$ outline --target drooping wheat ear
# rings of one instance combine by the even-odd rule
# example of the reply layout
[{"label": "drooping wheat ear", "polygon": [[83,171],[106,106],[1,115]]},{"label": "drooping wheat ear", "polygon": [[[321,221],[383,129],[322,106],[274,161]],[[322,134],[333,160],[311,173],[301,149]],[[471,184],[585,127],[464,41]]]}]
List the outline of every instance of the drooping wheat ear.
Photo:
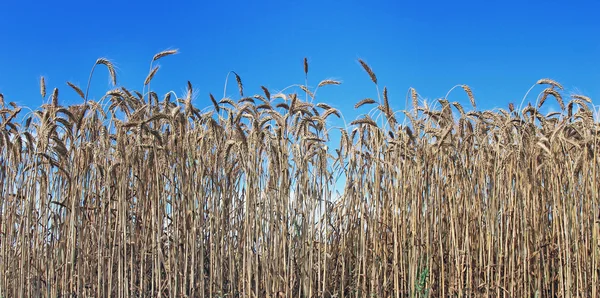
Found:
[{"label": "drooping wheat ear", "polygon": [[240,95],[241,96],[243,97],[243,85],[241,79],[241,77],[234,71],[232,71],[235,76],[237,83]]},{"label": "drooping wheat ear", "polygon": [[83,99],[85,99],[85,96],[83,92],[79,87],[72,83],[67,81],[67,84],[73,89],[74,89],[77,94]]},{"label": "drooping wheat ear", "polygon": [[153,60],[153,62],[158,60],[162,58],[171,55],[176,54],[178,53],[178,49],[175,49],[171,50],[166,50],[158,53],[154,55]]},{"label": "drooping wheat ear", "polygon": [[89,76],[85,94],[85,101],[87,101],[91,80],[96,66],[101,64],[106,66],[108,69],[111,80],[114,86],[115,84],[116,86],[116,74],[113,65],[108,59],[104,58],[101,58],[97,59],[91,71]]},{"label": "drooping wheat ear", "polygon": [[551,87],[544,89],[544,95],[549,94],[554,96],[559,104],[562,110],[566,109],[561,95],[555,90]]},{"label": "drooping wheat ear", "polygon": [[579,99],[591,104],[592,102],[591,98],[583,95],[579,95],[575,94],[576,95],[572,95],[572,98],[577,99]]},{"label": "drooping wheat ear", "polygon": [[472,105],[475,110],[476,108],[476,104],[472,91],[468,85],[462,85],[463,90],[466,92]]},{"label": "drooping wheat ear", "polygon": [[97,64],[105,65],[107,68],[109,72],[110,76],[113,86],[116,86],[117,82],[116,73],[113,64],[108,59],[104,58],[100,58],[96,61],[96,65]]},{"label": "drooping wheat ear", "polygon": [[368,65],[368,64],[361,59],[358,59],[359,62],[370,77],[373,83],[377,85],[377,78],[375,74],[372,70]]},{"label": "drooping wheat ear", "polygon": [[330,115],[332,114],[339,118],[341,117],[341,114],[334,108],[329,108],[323,113],[321,117],[324,119],[325,119]]},{"label": "drooping wheat ear", "polygon": [[536,84],[548,84],[556,87],[560,89],[561,90],[563,90],[563,86],[557,82],[551,79],[547,78],[543,78],[543,79],[538,80]]},{"label": "drooping wheat ear", "polygon": [[52,106],[57,107],[58,105],[58,88],[54,88],[52,95]]},{"label": "drooping wheat ear", "polygon": [[[542,106],[545,102],[549,94],[548,92],[544,92],[539,102],[537,107],[538,109],[542,107]],[[549,89],[551,89],[550,87]]]},{"label": "drooping wheat ear", "polygon": [[321,81],[318,85],[318,87],[320,87],[328,85],[337,85],[341,84],[341,82],[333,80],[325,80]]},{"label": "drooping wheat ear", "polygon": [[377,127],[377,125],[375,121],[371,119],[367,114],[365,117],[355,120],[350,123],[352,125],[367,124],[372,126]]},{"label": "drooping wheat ear", "polygon": [[153,68],[146,78],[144,82],[144,85],[148,85],[158,70],[160,66],[157,66]]},{"label": "drooping wheat ear", "polygon": [[510,112],[514,112],[515,108],[514,103],[510,102],[512,103],[509,103],[509,108]]},{"label": "drooping wheat ear", "polygon": [[314,98],[314,94],[305,86],[304,85],[300,85],[300,88],[307,94],[312,98]]},{"label": "drooping wheat ear", "polygon": [[372,104],[377,102],[373,99],[370,98],[366,98],[362,100],[355,104],[354,108],[357,109],[362,106],[366,104]]},{"label": "drooping wheat ear", "polygon": [[212,94],[213,93],[209,93],[209,96],[214,107],[218,114],[220,112],[220,108],[216,100]]},{"label": "drooping wheat ear", "polygon": [[45,98],[46,96],[46,89],[45,78],[42,76],[41,75],[40,82],[40,91],[42,98]]},{"label": "drooping wheat ear", "polygon": [[304,59],[304,70],[306,76],[308,73],[308,61],[306,57]]}]

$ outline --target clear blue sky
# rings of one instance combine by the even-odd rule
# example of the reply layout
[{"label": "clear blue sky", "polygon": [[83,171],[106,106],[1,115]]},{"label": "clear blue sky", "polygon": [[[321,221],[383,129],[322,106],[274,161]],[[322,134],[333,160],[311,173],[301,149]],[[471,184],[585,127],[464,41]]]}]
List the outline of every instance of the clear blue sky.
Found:
[{"label": "clear blue sky", "polygon": [[[518,104],[529,87],[541,78],[553,78],[572,91],[578,91],[600,103],[600,2],[596,1],[354,1],[114,1],[51,1],[3,0],[0,5],[0,90],[7,100],[34,108],[42,104],[38,84],[40,76],[45,76],[50,94],[53,87],[59,87],[61,104],[80,103],[78,97],[66,84],[67,80],[85,87],[90,69],[97,58],[106,56],[118,66],[118,84],[141,91],[152,55],[164,49],[177,48],[181,54],[164,58],[151,87],[161,95],[172,89],[179,94],[190,79],[198,93],[195,105],[201,108],[210,105],[208,93],[221,97],[226,73],[232,69],[241,75],[247,95],[259,93],[261,84],[275,90],[297,83],[304,83],[302,59],[309,57],[309,85],[314,86],[322,79],[331,78],[342,80],[344,84],[321,90],[318,99],[339,108],[349,118],[354,118],[353,104],[366,97],[376,97],[375,89],[356,60],[361,57],[375,70],[381,86],[388,86],[392,106],[397,109],[403,108],[409,87],[415,87],[424,98],[434,99],[442,97],[455,84],[466,84],[472,87],[480,108],[505,107],[511,101]],[[95,75],[91,97],[98,99],[109,89],[107,72],[101,68]],[[459,89],[449,98],[467,104],[467,97]],[[227,95],[237,96],[236,84],[232,80]]]}]

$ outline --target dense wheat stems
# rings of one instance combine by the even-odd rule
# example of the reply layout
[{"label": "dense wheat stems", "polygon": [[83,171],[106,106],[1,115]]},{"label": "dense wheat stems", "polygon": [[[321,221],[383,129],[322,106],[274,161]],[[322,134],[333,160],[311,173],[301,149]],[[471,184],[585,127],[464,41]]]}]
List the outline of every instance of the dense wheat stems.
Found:
[{"label": "dense wheat stems", "polygon": [[[334,116],[346,122],[339,111],[316,96],[318,88],[334,88],[341,82],[324,79],[309,89],[308,60],[304,59],[304,85],[293,85],[276,93],[260,85],[260,95],[248,95],[253,86],[246,86],[234,71],[240,99],[207,97],[205,110],[194,106],[196,90],[190,81],[183,97],[169,91],[161,101],[150,86],[160,68],[153,63],[178,51],[172,49],[154,55],[141,93],[121,86],[107,92],[99,101],[89,100],[89,81],[85,92],[71,82],[66,83],[84,100],[80,105],[61,106],[58,88],[53,89],[51,102],[23,117],[20,106],[0,100],[0,297],[313,297],[450,297],[477,296],[535,297],[599,297],[600,238],[600,126],[591,97],[567,94],[558,82],[541,78],[529,92],[540,88],[538,98],[527,106],[477,110],[474,91],[466,84],[453,87],[462,92],[428,103],[413,88],[408,91],[412,104],[404,110],[392,109],[397,102],[389,96],[387,86],[380,95],[375,71],[361,59],[359,64],[376,86],[377,100],[356,98],[354,108],[365,113],[341,128],[331,124]],[[562,111],[542,116],[540,109],[546,100],[556,100]],[[104,64],[116,85],[113,63],[101,57],[94,66]],[[40,78],[40,95],[46,97],[46,81]],[[299,93],[287,92],[297,86]]]}]

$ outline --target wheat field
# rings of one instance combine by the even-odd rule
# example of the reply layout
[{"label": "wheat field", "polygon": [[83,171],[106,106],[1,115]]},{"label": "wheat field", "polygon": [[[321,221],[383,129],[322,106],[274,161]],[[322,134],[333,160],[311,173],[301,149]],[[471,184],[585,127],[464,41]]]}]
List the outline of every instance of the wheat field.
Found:
[{"label": "wheat field", "polygon": [[[119,87],[112,62],[102,57],[95,62],[85,90],[69,82],[60,93],[80,96],[81,104],[62,106],[57,87],[47,94],[44,78],[40,79],[40,94],[48,102],[35,111],[0,97],[0,297],[565,297],[600,297],[600,126],[591,98],[570,94],[556,81],[541,78],[529,91],[541,90],[533,102],[506,103],[507,109],[479,110],[470,86],[458,85],[450,92],[466,94],[471,101],[468,107],[444,98],[427,102],[412,88],[407,98],[392,100],[407,103],[405,110],[392,110],[386,86],[381,86],[374,71],[362,60],[358,60],[374,86],[373,98],[357,99],[355,108],[362,114],[344,127],[331,126],[332,119],[344,120],[341,112],[316,97],[319,88],[333,88],[341,82],[326,79],[309,88],[309,62],[304,60],[305,83],[290,92],[273,92],[262,86],[263,94],[247,95],[238,73],[229,73],[237,84],[239,98],[207,96],[208,106],[201,109],[192,104],[193,85],[188,81],[186,94],[156,94],[150,87],[158,68],[156,61],[177,53],[175,49],[155,54],[141,92]],[[98,100],[90,100],[89,88],[95,67],[107,68],[114,87]],[[560,105],[560,111],[542,115],[541,108],[548,100]]]}]

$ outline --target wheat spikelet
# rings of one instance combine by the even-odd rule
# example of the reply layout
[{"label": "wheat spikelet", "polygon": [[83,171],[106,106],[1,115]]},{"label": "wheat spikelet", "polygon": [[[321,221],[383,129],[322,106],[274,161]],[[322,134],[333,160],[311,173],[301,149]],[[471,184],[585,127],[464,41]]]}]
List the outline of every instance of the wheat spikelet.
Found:
[{"label": "wheat spikelet", "polygon": [[557,82],[553,80],[548,78],[544,78],[537,81],[536,84],[548,84],[558,88],[561,90],[563,90],[563,86]]},{"label": "wheat spikelet", "polygon": [[45,79],[42,75],[40,78],[40,93],[42,98],[45,98],[46,96],[46,88]]},{"label": "wheat spikelet", "polygon": [[305,56],[303,63],[304,61],[303,65],[304,63],[304,72],[306,76],[308,73],[308,61],[306,57]]},{"label": "wheat spikelet", "polygon": [[234,101],[229,98],[224,98],[219,101],[219,104],[229,104],[235,108],[237,108],[237,106]]},{"label": "wheat spikelet", "polygon": [[287,96],[286,95],[282,93],[279,93],[274,95],[273,94],[272,99],[275,99],[280,98],[284,100],[284,101],[287,100]]},{"label": "wheat spikelet", "polygon": [[350,123],[351,125],[366,124],[371,125],[375,127],[377,127],[376,121],[372,120],[368,115],[363,118],[358,119],[353,121]]},{"label": "wheat spikelet", "polygon": [[470,101],[473,108],[476,109],[476,104],[472,91],[468,85],[461,85],[462,89],[466,92],[468,96]]},{"label": "wheat spikelet", "polygon": [[107,68],[108,69],[112,84],[113,84],[114,87],[117,83],[117,79],[115,70],[113,64],[108,59],[104,58],[98,58],[95,64],[98,65],[105,65]]},{"label": "wheat spikelet", "polygon": [[462,106],[459,102],[452,102],[452,105],[458,110],[462,117],[463,115],[464,117],[465,113],[464,110]]},{"label": "wheat spikelet", "polygon": [[58,88],[54,88],[52,95],[52,106],[57,107],[58,105]]},{"label": "wheat spikelet", "polygon": [[384,87],[383,91],[384,107],[385,113],[388,114],[392,111],[391,110],[389,103],[388,96],[388,92],[387,87]]},{"label": "wheat spikelet", "polygon": [[362,100],[355,104],[354,108],[357,109],[362,106],[366,104],[371,104],[376,103],[376,101],[370,98],[366,98]]},{"label": "wheat spikelet", "polygon": [[171,55],[176,54],[178,53],[178,49],[175,49],[171,50],[166,50],[158,53],[154,55],[152,60],[153,62],[158,60],[162,58]]},{"label": "wheat spikelet", "polygon": [[317,103],[316,106],[325,110],[329,110],[328,109],[332,108],[332,107],[325,103]]},{"label": "wheat spikelet", "polygon": [[538,109],[544,104],[547,98],[549,93],[545,92],[544,92],[539,102],[537,108],[538,106]]},{"label": "wheat spikelet", "polygon": [[321,116],[324,120],[325,119],[330,115],[333,114],[339,118],[341,118],[341,113],[340,115],[339,111],[334,108],[330,108],[326,110]]},{"label": "wheat spikelet", "polygon": [[4,107],[4,105],[5,107],[4,96],[1,92],[0,95],[0,106]]},{"label": "wheat spikelet", "polygon": [[82,90],[77,86],[72,83],[67,81],[67,83],[71,88],[75,90],[78,95],[83,99],[85,99],[85,96]]},{"label": "wheat spikelet", "polygon": [[242,96],[243,98],[243,85],[241,79],[241,78],[237,73],[233,71],[233,73],[235,76],[238,87],[238,89],[241,97]]},{"label": "wheat spikelet", "polygon": [[256,107],[259,110],[271,110],[273,109],[271,105],[267,103],[263,103],[265,104],[261,104]]},{"label": "wheat spikelet", "polygon": [[419,109],[418,100],[418,95],[415,89],[411,87],[410,89],[412,102],[413,108],[413,112],[416,118]]},{"label": "wheat spikelet", "polygon": [[325,80],[321,81],[318,85],[318,87],[320,87],[328,85],[337,85],[341,84],[341,82],[333,80]]},{"label": "wheat spikelet", "polygon": [[244,97],[239,100],[238,99],[238,103],[250,103],[255,104],[255,102],[254,98],[250,97]]},{"label": "wheat spikelet", "polygon": [[546,88],[543,92],[545,93],[543,94],[549,94],[554,96],[559,104],[562,110],[566,109],[561,95],[555,90],[551,87],[550,88]]},{"label": "wheat spikelet", "polygon": [[591,104],[592,102],[591,98],[583,95],[579,95],[575,94],[576,95],[572,95],[572,99],[573,98],[585,101],[586,102]]},{"label": "wheat spikelet", "polygon": [[213,93],[209,93],[209,96],[212,103],[214,107],[218,114],[220,112],[220,108],[219,105],[216,100],[212,94]]},{"label": "wheat spikelet", "polygon": [[148,85],[158,70],[160,66],[155,66],[151,71],[146,78],[144,82],[144,85]]},{"label": "wheat spikelet", "polygon": [[265,86],[261,86],[261,88],[263,91],[265,95],[267,100],[270,100],[271,98],[270,92],[269,91]]},{"label": "wheat spikelet", "polygon": [[303,85],[298,86],[312,98],[314,98],[314,94],[305,86]]},{"label": "wheat spikelet", "polygon": [[186,100],[190,102],[191,102],[193,92],[193,88],[191,82],[189,81],[187,81],[187,89]]},{"label": "wheat spikelet", "polygon": [[372,70],[368,65],[368,64],[361,59],[358,59],[359,62],[362,66],[366,72],[367,72],[371,79],[374,84],[377,84],[377,78],[375,74]]}]

